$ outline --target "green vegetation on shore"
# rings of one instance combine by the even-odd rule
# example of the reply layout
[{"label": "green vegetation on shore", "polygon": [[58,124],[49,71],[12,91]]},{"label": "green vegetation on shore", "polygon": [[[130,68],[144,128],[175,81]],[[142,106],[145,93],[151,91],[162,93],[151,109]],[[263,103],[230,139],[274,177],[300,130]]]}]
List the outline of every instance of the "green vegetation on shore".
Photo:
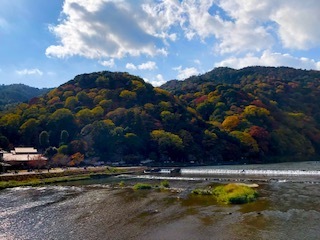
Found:
[{"label": "green vegetation on shore", "polygon": [[168,181],[166,180],[160,182],[160,185],[154,185],[154,186],[148,183],[138,183],[133,186],[134,191],[135,190],[139,190],[152,189],[154,188],[155,189],[166,189],[170,188],[170,185]]},{"label": "green vegetation on shore", "polygon": [[17,174],[4,176],[0,176],[0,189],[15,187],[22,186],[34,186],[48,184],[63,182],[68,182],[72,181],[85,180],[95,178],[102,178],[110,176],[117,174],[135,171],[139,172],[142,170],[139,168],[134,169],[124,168],[111,168],[108,167],[106,168],[86,170],[79,169],[73,170],[67,170],[63,172],[45,172],[37,174]]},{"label": "green vegetation on shore", "polygon": [[37,186],[41,185],[57,183],[62,182],[66,182],[82,180],[90,179],[92,175],[88,174],[86,175],[80,175],[70,176],[58,177],[46,178],[42,179],[36,178],[31,178],[24,180],[20,181],[16,180],[2,181],[0,181],[0,189],[10,188],[24,186]]},{"label": "green vegetation on shore", "polygon": [[152,189],[152,185],[151,184],[143,183],[138,183],[134,185],[133,188],[135,190],[141,190]]},{"label": "green vegetation on shore", "polygon": [[218,186],[213,189],[196,189],[192,191],[193,194],[202,195],[211,195],[216,198],[218,202],[226,204],[241,204],[251,202],[256,200],[258,196],[258,192],[249,186],[237,184],[230,183],[232,184],[222,185]]}]

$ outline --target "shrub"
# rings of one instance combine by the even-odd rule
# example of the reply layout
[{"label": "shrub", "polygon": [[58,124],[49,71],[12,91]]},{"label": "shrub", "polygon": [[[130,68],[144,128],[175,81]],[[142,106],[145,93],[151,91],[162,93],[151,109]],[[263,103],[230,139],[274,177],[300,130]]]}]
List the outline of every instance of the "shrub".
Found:
[{"label": "shrub", "polygon": [[192,194],[201,195],[210,195],[214,196],[217,200],[219,202],[221,202],[227,204],[241,204],[250,202],[255,201],[258,195],[256,191],[248,186],[236,184],[228,184],[226,185],[218,186],[213,189],[214,190],[208,189],[203,189],[199,188],[192,191]]},{"label": "shrub", "polygon": [[143,183],[138,183],[134,185],[133,188],[135,190],[139,190],[150,189],[153,187],[149,184]]},{"label": "shrub", "polygon": [[257,197],[258,196],[257,192],[253,189],[247,186],[234,184],[229,184],[225,185],[216,187],[213,191],[213,195],[216,197],[218,202],[220,202],[228,204],[241,204],[250,202],[254,201]]},{"label": "shrub", "polygon": [[120,181],[118,185],[120,185],[118,186],[122,188],[126,186],[125,185],[124,181],[121,181],[121,183]]},{"label": "shrub", "polygon": [[195,189],[191,191],[193,192],[191,193],[198,195],[212,195],[212,191],[208,189]]},{"label": "shrub", "polygon": [[168,181],[166,180],[165,180],[161,182],[160,185],[161,187],[165,188],[169,188],[170,186]]}]

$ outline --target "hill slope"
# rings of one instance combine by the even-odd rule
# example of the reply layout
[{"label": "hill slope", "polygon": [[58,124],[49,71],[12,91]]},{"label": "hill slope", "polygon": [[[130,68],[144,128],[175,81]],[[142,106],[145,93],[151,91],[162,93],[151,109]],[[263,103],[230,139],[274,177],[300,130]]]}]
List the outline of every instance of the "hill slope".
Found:
[{"label": "hill slope", "polygon": [[[137,163],[142,159],[150,158],[161,163],[171,161],[180,162],[193,160],[202,161],[221,158],[230,159],[231,155],[228,150],[230,145],[237,145],[236,140],[222,132],[217,128],[210,126],[198,117],[194,110],[186,107],[178,98],[166,91],[144,82],[141,78],[124,73],[100,72],[96,73],[78,75],[72,80],[51,91],[42,97],[32,99],[28,104],[21,104],[16,108],[0,115],[0,134],[8,140],[3,142],[18,145],[32,145],[42,148],[52,146],[59,147],[59,154],[72,155],[77,153],[84,154],[88,157],[99,156],[102,160],[109,161],[124,160],[128,163]],[[232,154],[240,154],[240,148]],[[46,135],[51,136],[45,141]]]},{"label": "hill slope", "polygon": [[5,105],[16,104],[14,103],[24,102],[30,100],[31,98],[39,96],[49,91],[49,89],[40,89],[27,86],[23,84],[14,84],[10,85],[0,85],[0,97],[1,95],[0,104],[0,110],[1,110],[7,106]]},{"label": "hill slope", "polygon": [[[53,157],[52,164],[77,164],[79,159],[95,157],[107,162],[123,161],[137,165],[141,160],[149,158],[161,163],[176,162],[258,162],[307,160],[319,157],[320,149],[320,104],[317,100],[320,92],[320,73],[316,71],[308,71],[285,68],[252,67],[239,70],[227,68],[219,68],[200,76],[192,77],[183,81],[171,81],[159,88],[155,88],[138,77],[125,73],[101,72],[78,75],[74,79],[42,96],[0,114],[0,147],[9,148],[13,145],[33,145],[44,150],[50,146],[58,148],[58,157]],[[56,152],[50,147],[46,152],[53,156]]]},{"label": "hill slope", "polygon": [[311,156],[319,155],[320,125],[320,103],[318,99],[320,92],[320,71],[312,71],[300,70],[284,67],[249,67],[238,70],[227,68],[218,68],[200,76],[195,76],[183,81],[171,81],[160,87],[174,93],[189,106],[193,108],[201,115],[202,119],[237,137],[241,141],[247,141],[254,151],[258,151],[260,156],[277,157],[283,157],[282,160],[306,159]]}]

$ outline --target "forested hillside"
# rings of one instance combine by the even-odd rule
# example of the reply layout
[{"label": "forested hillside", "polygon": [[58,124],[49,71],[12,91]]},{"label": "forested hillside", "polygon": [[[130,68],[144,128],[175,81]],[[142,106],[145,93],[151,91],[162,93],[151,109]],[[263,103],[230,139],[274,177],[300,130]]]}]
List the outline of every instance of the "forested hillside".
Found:
[{"label": "forested hillside", "polygon": [[145,159],[152,159],[159,163],[178,162],[186,163],[195,162],[202,163],[225,162],[261,162],[307,160],[318,158],[320,151],[320,108],[318,99],[320,88],[320,72],[299,70],[287,68],[252,67],[239,70],[219,68],[200,76],[195,76],[183,81],[171,81],[159,88],[155,88],[138,77],[125,73],[100,72],[81,75],[40,97],[34,98],[11,109],[0,113],[0,147],[7,149],[20,145],[39,147],[50,157],[53,165],[76,165],[89,158],[99,157],[101,161],[112,162],[123,161],[129,164],[136,164]]},{"label": "forested hillside", "polygon": [[225,152],[225,159],[235,158],[228,153],[229,144],[237,145],[236,140],[214,127],[209,125],[199,118],[194,110],[184,105],[178,98],[166,91],[159,88],[154,88],[140,78],[124,73],[98,72],[100,73],[85,74],[77,76],[71,81],[51,91],[42,97],[32,99],[28,104],[24,103],[9,111],[2,112],[0,118],[1,146],[6,149],[16,145],[36,146],[44,150],[51,156],[56,153],[52,147],[58,148],[58,155],[55,159],[67,159],[66,156],[83,156],[88,158],[97,156],[106,161],[116,161],[123,160],[129,163],[137,163],[141,160],[149,158],[161,162],[176,161],[180,162],[192,160],[197,161],[221,158],[221,153]]},{"label": "forested hillside", "polygon": [[320,107],[319,97],[320,89],[320,72],[300,70],[284,67],[249,67],[238,70],[227,68],[218,68],[200,76],[195,76],[183,81],[170,81],[161,87],[178,96],[180,100],[196,111],[204,121],[219,128],[248,146],[251,153],[257,153],[260,157],[264,156],[268,158],[279,158],[287,161],[308,159],[309,157],[318,156],[320,151],[320,117],[319,113]]},{"label": "forested hillside", "polygon": [[21,102],[25,102],[34,97],[36,97],[48,92],[50,90],[48,89],[40,89],[27,86],[23,84],[13,84],[11,85],[0,85],[0,110],[4,110],[2,109],[7,108],[11,105]]}]

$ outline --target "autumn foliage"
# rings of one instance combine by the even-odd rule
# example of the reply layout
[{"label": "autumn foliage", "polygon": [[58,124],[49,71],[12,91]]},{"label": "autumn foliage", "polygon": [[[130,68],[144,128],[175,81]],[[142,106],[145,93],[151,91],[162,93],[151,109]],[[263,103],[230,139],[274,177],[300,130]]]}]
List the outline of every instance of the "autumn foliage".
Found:
[{"label": "autumn foliage", "polygon": [[227,68],[218,68],[199,76],[194,76],[182,81],[170,81],[157,89],[140,78],[126,73],[99,72],[79,75],[72,80],[27,103],[22,103],[5,111],[0,111],[0,147],[9,150],[13,146],[33,146],[42,150],[49,156],[51,165],[60,166],[77,166],[83,164],[85,159],[100,158],[101,161],[110,162],[125,161],[131,164],[136,164],[145,159],[151,159],[158,163],[187,162],[209,163],[216,162],[267,162],[275,160],[306,160],[320,157],[320,103],[318,99],[320,95],[320,73],[316,71],[308,71],[289,68],[251,67],[238,70]]}]

